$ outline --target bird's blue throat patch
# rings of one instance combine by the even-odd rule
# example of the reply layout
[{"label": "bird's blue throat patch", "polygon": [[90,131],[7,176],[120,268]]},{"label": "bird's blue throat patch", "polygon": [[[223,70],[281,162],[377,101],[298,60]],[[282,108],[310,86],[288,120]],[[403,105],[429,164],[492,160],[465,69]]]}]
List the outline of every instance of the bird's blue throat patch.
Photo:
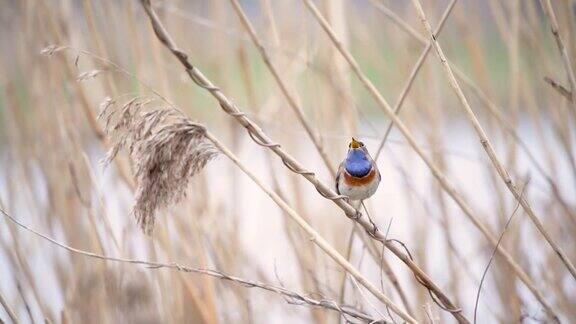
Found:
[{"label": "bird's blue throat patch", "polygon": [[345,163],[345,168],[347,172],[351,175],[355,177],[363,177],[367,175],[371,171],[372,165],[366,154],[363,150],[359,149],[351,149],[348,153]]}]

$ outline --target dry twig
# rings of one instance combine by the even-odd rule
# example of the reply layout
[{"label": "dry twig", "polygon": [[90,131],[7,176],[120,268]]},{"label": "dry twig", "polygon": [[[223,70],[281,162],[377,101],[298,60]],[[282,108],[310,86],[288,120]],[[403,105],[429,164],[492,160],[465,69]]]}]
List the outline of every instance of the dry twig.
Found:
[{"label": "dry twig", "polygon": [[568,100],[572,102],[573,99],[572,92],[565,87],[561,84],[557,82],[553,79],[549,77],[544,77],[544,81],[548,83],[551,87]]},{"label": "dry twig", "polygon": [[[558,22],[552,6],[550,0],[540,0],[540,3],[550,23],[551,31],[555,39],[559,52],[560,52],[567,75],[572,93],[576,90],[576,78],[570,58],[568,51],[560,34]],[[576,101],[572,99],[572,96],[570,96],[572,104],[573,111],[576,115]]]},{"label": "dry twig", "polygon": [[481,292],[483,283],[493,260],[497,251],[497,246],[499,246],[509,226],[520,206],[518,202],[517,202],[515,207],[512,213],[506,222],[502,231],[498,239],[497,245],[492,251],[488,262],[483,272],[478,288],[475,301],[474,314],[473,319],[475,324],[477,321],[477,310]]},{"label": "dry twig", "polygon": [[[4,297],[2,293],[0,291],[0,303],[8,315],[10,319],[14,324],[18,324],[19,322],[18,318],[17,318],[16,314],[7,302]],[[1,318],[0,320],[1,322]]]}]

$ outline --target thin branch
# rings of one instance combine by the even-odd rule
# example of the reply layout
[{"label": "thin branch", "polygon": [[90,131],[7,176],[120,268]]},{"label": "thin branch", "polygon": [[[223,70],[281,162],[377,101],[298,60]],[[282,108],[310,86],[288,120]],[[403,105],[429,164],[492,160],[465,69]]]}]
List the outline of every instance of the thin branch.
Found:
[{"label": "thin branch", "polygon": [[[558,22],[552,6],[550,0],[540,0],[540,3],[550,23],[551,31],[554,37],[559,51],[561,55],[570,85],[573,94],[576,89],[576,77],[572,65],[569,54],[565,46],[561,35],[560,35]],[[576,113],[576,101],[571,100],[572,104],[573,112]]]},{"label": "thin branch", "polygon": [[50,237],[37,231],[22,223],[1,208],[0,211],[5,218],[19,227],[71,253],[101,260],[147,266],[150,269],[160,269],[164,268],[187,273],[194,273],[208,276],[242,285],[248,288],[258,288],[278,294],[284,297],[288,303],[296,305],[305,305],[332,310],[337,312],[344,316],[349,316],[372,323],[377,321],[365,313],[352,307],[344,305],[340,305],[333,301],[328,299],[313,299],[303,294],[292,291],[280,286],[244,279],[226,274],[217,270],[188,267],[174,262],[169,263],[108,256],[78,249],[57,241]]},{"label": "thin branch", "polygon": [[[477,311],[481,290],[486,276],[490,266],[496,254],[497,248],[495,247],[492,251],[491,255],[487,264],[483,272],[476,295],[474,311],[473,322],[475,324],[477,323]],[[515,207],[512,213],[508,219],[498,239],[497,246],[499,246],[511,222],[519,208],[520,204],[517,202]]]},{"label": "thin branch", "polygon": [[564,86],[549,77],[544,77],[544,81],[545,81],[555,90],[565,98],[571,102],[573,101],[573,99],[572,92],[564,87]]},{"label": "thin branch", "polygon": [[11,320],[14,324],[18,324],[19,322],[18,318],[17,318],[16,314],[7,302],[4,297],[2,293],[0,291],[0,303],[8,315]]},{"label": "thin branch", "polygon": [[[362,298],[370,307],[372,307],[375,312],[377,312],[381,319],[381,321],[385,321],[384,318],[385,317],[370,301],[365,295],[362,289],[355,279],[352,276],[351,280],[352,282],[356,287],[358,291],[359,291]],[[390,314],[390,318],[394,321],[394,319]]]},{"label": "thin branch", "polygon": [[[349,260],[351,259],[354,240],[357,227],[356,226],[352,226],[348,239],[347,243],[346,254],[346,259]],[[344,273],[340,284],[339,301],[341,303],[345,302],[346,289],[347,275],[348,274]]]}]

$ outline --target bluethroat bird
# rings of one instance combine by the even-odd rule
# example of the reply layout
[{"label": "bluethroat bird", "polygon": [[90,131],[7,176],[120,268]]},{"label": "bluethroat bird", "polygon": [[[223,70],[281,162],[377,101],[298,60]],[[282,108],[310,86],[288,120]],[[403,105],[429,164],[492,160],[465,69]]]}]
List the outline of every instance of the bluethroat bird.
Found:
[{"label": "bluethroat bird", "polygon": [[376,164],[369,154],[367,149],[363,143],[352,137],[349,147],[346,159],[340,164],[336,179],[336,190],[338,194],[348,196],[350,200],[360,202],[372,196],[376,191],[381,180],[381,176]]}]

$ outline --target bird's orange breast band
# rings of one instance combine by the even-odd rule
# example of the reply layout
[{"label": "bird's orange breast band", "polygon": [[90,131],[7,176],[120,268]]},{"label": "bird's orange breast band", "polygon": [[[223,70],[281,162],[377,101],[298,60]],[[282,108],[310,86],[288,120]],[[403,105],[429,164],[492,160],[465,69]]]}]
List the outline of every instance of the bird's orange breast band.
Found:
[{"label": "bird's orange breast band", "polygon": [[358,178],[351,175],[345,170],[344,170],[343,174],[345,183],[350,186],[360,186],[365,185],[373,181],[376,176],[376,169],[373,167],[369,174],[363,177]]}]

